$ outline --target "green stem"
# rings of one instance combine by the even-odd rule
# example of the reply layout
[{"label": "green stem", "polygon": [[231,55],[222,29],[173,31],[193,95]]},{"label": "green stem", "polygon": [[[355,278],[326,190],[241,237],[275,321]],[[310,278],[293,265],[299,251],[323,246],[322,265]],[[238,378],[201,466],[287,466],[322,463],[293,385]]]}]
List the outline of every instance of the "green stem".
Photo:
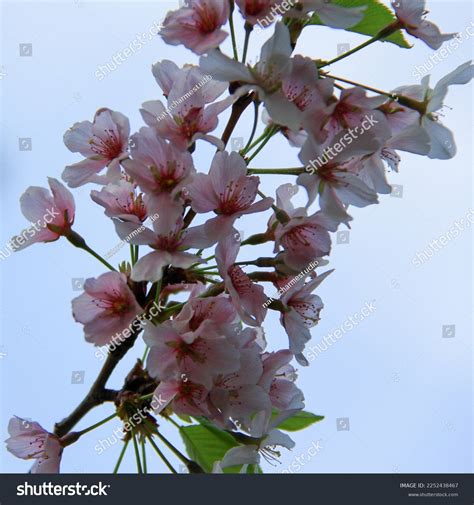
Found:
[{"label": "green stem", "polygon": [[267,127],[262,134],[247,147],[247,146],[239,152],[242,156],[244,155],[252,149],[263,140],[266,138],[271,128]]},{"label": "green stem", "polygon": [[147,438],[154,449],[172,473],[176,474],[178,473],[174,468],[169,461],[164,455],[157,445],[155,443],[152,438],[153,437],[147,436]]},{"label": "green stem", "polygon": [[247,152],[252,144],[253,139],[255,135],[258,124],[258,117],[260,102],[256,100],[254,100],[254,117],[252,129],[251,134],[247,143],[243,150],[243,152]]},{"label": "green stem", "polygon": [[132,436],[135,454],[137,466],[138,473],[141,474],[143,473],[140,457],[138,445],[136,438],[136,434],[134,433],[133,432]]},{"label": "green stem", "polygon": [[234,58],[237,61],[239,61],[237,49],[237,46],[235,32],[233,19],[234,5],[234,0],[231,0],[230,3],[231,8],[230,10],[229,21],[232,43]]},{"label": "green stem", "polygon": [[253,29],[253,25],[246,23],[245,26],[245,36],[243,54],[242,59],[242,63],[246,63],[247,54],[250,36]]},{"label": "green stem", "polygon": [[132,266],[134,266],[136,262],[135,255],[135,249],[133,244],[130,244],[130,250],[131,262]]},{"label": "green stem", "polygon": [[93,425],[78,432],[77,433],[78,436],[81,436],[101,426],[111,420],[117,416],[117,413],[115,413],[98,422]]},{"label": "green stem", "polygon": [[147,461],[145,444],[145,440],[143,437],[141,440],[142,457],[143,465],[143,470],[146,475],[148,473],[147,468]]},{"label": "green stem", "polygon": [[276,134],[279,129],[278,125],[277,127],[272,127],[269,134],[268,135],[253,153],[247,161],[247,164],[251,164],[250,163],[259,153],[262,150],[272,137]]},{"label": "green stem", "polygon": [[165,445],[178,457],[181,461],[187,465],[189,464],[190,460],[185,456],[158,431],[156,431],[156,434]]},{"label": "green stem", "polygon": [[119,469],[125,454],[127,448],[129,443],[129,440],[127,440],[124,444],[124,445],[119,456],[119,458],[115,466],[113,473],[115,474],[117,473]]},{"label": "green stem", "polygon": [[396,94],[387,92],[353,81],[343,78],[339,77],[329,74],[325,74],[325,77],[330,78],[356,86],[358,86],[378,94],[383,95],[389,97],[393,99],[396,98]]},{"label": "green stem", "polygon": [[356,47],[344,53],[329,61],[322,64],[317,68],[323,68],[339,61],[361,50],[375,42],[384,39],[392,34],[401,28],[401,24],[397,21],[392,23],[383,29],[376,35],[370,39]]},{"label": "green stem", "polygon": [[305,171],[303,167],[299,167],[297,168],[272,169],[267,168],[257,169],[248,169],[247,174],[259,174],[263,175],[267,174],[276,175],[299,175]]},{"label": "green stem", "polygon": [[74,246],[84,250],[93,256],[97,259],[109,269],[112,271],[116,271],[116,269],[108,263],[108,262],[92,249],[88,246],[83,237],[76,232],[72,230],[70,230],[66,237]]}]

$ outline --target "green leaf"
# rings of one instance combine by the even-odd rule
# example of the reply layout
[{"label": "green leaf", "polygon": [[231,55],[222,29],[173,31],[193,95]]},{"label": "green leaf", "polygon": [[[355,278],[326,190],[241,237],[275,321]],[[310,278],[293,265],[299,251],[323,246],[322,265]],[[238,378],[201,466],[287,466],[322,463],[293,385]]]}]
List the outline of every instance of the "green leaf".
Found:
[{"label": "green leaf", "polygon": [[306,428],[315,423],[323,420],[325,416],[316,415],[306,411],[301,411],[294,416],[284,421],[279,425],[277,427],[278,429],[286,431],[298,431]]},{"label": "green leaf", "polygon": [[231,435],[207,423],[205,424],[195,425],[180,428],[180,433],[185,445],[188,454],[191,459],[199,464],[207,473],[211,473],[215,462],[222,459],[228,450],[238,445]]},{"label": "green leaf", "polygon": [[[354,7],[367,6],[362,21],[347,30],[353,32],[365,35],[372,37],[377,35],[383,29],[396,20],[395,16],[391,10],[377,0],[334,0],[334,4],[346,7]],[[392,43],[404,48],[410,48],[411,46],[404,37],[403,33],[399,30],[384,40]],[[321,21],[317,14],[313,14],[308,24],[313,25],[324,25]]]}]

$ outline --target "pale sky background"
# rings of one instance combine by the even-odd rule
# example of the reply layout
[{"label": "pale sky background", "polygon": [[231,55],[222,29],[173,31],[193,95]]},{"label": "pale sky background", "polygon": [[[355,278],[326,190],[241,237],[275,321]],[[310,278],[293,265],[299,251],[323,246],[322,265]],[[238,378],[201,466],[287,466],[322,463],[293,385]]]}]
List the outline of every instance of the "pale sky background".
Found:
[{"label": "pale sky background", "polygon": [[[467,472],[473,471],[472,320],[472,227],[467,228],[417,269],[411,260],[472,210],[472,87],[451,87],[442,121],[455,131],[459,152],[452,161],[438,161],[403,153],[400,174],[390,174],[390,182],[399,186],[398,197],[382,196],[380,205],[352,212],[354,220],[348,244],[334,244],[330,266],[337,269],[318,290],[325,304],[320,324],[313,331],[312,346],[374,299],[377,310],[299,373],[299,385],[306,395],[307,410],[327,416],[325,420],[294,436],[297,446],[292,452],[284,452],[279,467],[263,466],[266,472],[280,472],[318,441],[322,449],[299,470],[310,472]],[[166,57],[181,65],[198,59],[184,48],[167,46],[157,36],[100,82],[95,76],[96,70],[162,18],[177,2],[63,1],[56,3],[1,2],[1,116],[1,250],[9,238],[27,225],[17,200],[28,185],[46,186],[46,175],[59,178],[64,166],[81,159],[64,148],[62,135],[74,122],[92,118],[96,108],[107,106],[129,116],[134,131],[143,125],[138,110],[143,101],[160,98],[161,93],[150,71],[151,64]],[[83,340],[82,327],[71,319],[70,300],[80,293],[72,289],[72,280],[103,274],[102,264],[61,240],[53,244],[34,246],[0,262],[1,282],[0,439],[6,439],[8,419],[14,414],[34,419],[48,429],[77,406],[101,368],[93,347]],[[388,44],[378,44],[332,67],[333,73],[386,90],[418,81],[413,74],[434,52],[418,40],[410,51]],[[62,472],[111,472],[119,455],[119,444],[100,455],[93,449],[100,439],[110,437],[118,422],[113,421],[64,451]],[[111,223],[88,197],[91,185],[74,190],[77,205],[76,228],[96,251],[104,254],[119,242]],[[358,45],[366,37],[313,26],[305,31],[295,52],[318,58],[335,57],[338,44]],[[472,19],[472,1],[429,1],[430,19],[439,24],[444,32],[464,32]],[[297,150],[277,138],[254,160],[252,167],[297,167]],[[433,69],[433,83],[472,57],[472,37]],[[287,346],[286,337],[273,312],[265,327],[270,350]],[[125,374],[144,351],[140,342],[117,369],[109,386],[119,388]],[[31,465],[0,449],[0,472],[26,472]],[[262,230],[267,217],[252,217],[237,224],[246,236]],[[199,171],[208,170],[212,149],[201,143],[194,161]],[[77,427],[85,428],[113,412],[107,404],[88,415]],[[277,186],[293,178],[264,178],[262,191],[271,195]],[[247,137],[253,115],[249,112],[233,136]],[[129,450],[121,470],[136,471],[133,450]],[[270,30],[256,36],[249,53],[253,57]],[[163,471],[163,464],[149,450],[150,471]],[[70,384],[74,371],[84,371],[84,384]],[[31,138],[31,151],[19,151],[20,138]],[[20,56],[19,44],[31,44],[32,56]],[[179,444],[178,435],[163,422],[163,431]],[[350,430],[338,431],[337,422],[347,417]],[[443,338],[443,326],[449,326],[454,337]],[[111,260],[127,259],[128,247]],[[239,38],[242,42],[242,24],[236,15]],[[241,257],[254,254],[250,248]]]}]

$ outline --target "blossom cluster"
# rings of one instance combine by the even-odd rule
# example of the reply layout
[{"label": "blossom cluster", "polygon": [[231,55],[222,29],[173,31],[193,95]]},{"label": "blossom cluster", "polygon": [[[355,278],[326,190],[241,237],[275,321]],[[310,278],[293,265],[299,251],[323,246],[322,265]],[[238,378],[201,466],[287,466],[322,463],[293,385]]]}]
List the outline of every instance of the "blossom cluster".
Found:
[{"label": "blossom cluster", "polygon": [[[372,96],[362,84],[344,87],[313,57],[294,53],[297,39],[312,15],[331,28],[348,29],[364,19],[365,6],[346,8],[326,0],[235,0],[249,36],[253,26],[272,14],[273,27],[254,66],[224,53],[219,46],[229,35],[224,28],[233,14],[234,3],[226,0],[189,0],[185,6],[166,15],[160,34],[168,45],[183,45],[199,56],[199,65],[178,66],[168,59],[154,64],[151,71],[165,99],[144,102],[139,110],[145,124],[131,135],[129,120],[120,112],[101,107],[92,120],[76,123],[63,135],[66,147],[84,159],[66,167],[61,178],[71,188],[95,183],[90,198],[105,210],[119,237],[132,245],[132,259],[117,270],[102,259],[110,271],[85,282],[84,293],[72,301],[73,316],[83,327],[86,341],[97,346],[114,345],[113,336],[132,326],[155,300],[163,310],[146,321],[143,337],[149,349],[145,371],[153,379],[158,406],[154,413],[206,419],[222,430],[246,435],[246,442],[233,447],[215,466],[215,472],[229,466],[258,464],[260,454],[279,445],[291,448],[294,442],[277,427],[304,408],[304,395],[295,385],[296,369],[290,364],[294,357],[300,366],[309,365],[304,352],[324,305],[315,290],[332,271],[316,272],[311,266],[324,267],[331,250],[331,234],[351,222],[350,206],[361,207],[379,203],[379,195],[391,193],[386,167],[398,172],[401,151],[447,160],[457,153],[452,132],[438,120],[449,86],[467,83],[472,77],[472,63],[463,64],[431,87],[428,76],[418,85],[404,86]],[[29,242],[49,242],[64,236],[75,246],[92,252],[80,235],[72,230],[76,210],[71,192],[56,179],[50,179],[51,197],[44,188],[29,188],[21,200],[25,218],[34,222],[52,207],[59,215]],[[288,176],[296,175],[296,184],[283,183],[272,198],[263,194],[258,170],[247,165],[273,135],[284,135],[302,163],[301,170],[289,169]],[[33,430],[20,432],[17,419],[12,421],[8,449],[21,458],[37,458],[36,471],[57,469],[61,452],[61,439],[35,424]],[[392,21],[379,39],[403,29],[435,49],[455,34],[444,34],[424,17],[424,0],[397,0]],[[253,102],[257,111],[263,105],[266,126],[259,143],[252,138],[241,152],[226,152],[229,135],[215,136],[221,114],[231,112],[227,131],[239,110]],[[276,310],[288,339],[287,349],[268,350],[263,328],[268,310]],[[241,243],[235,225],[240,217],[253,214],[265,215],[263,232]],[[241,247],[273,242],[273,257],[237,262]],[[192,153],[201,140],[213,144],[217,150],[207,167],[195,167]],[[307,204],[296,208],[293,199],[300,186],[307,192]],[[282,296],[277,300],[267,298],[264,288],[266,282]],[[187,297],[181,304],[169,299],[174,293]],[[148,217],[157,215],[150,227],[143,225]],[[139,247],[146,247],[146,253],[139,257]]]}]

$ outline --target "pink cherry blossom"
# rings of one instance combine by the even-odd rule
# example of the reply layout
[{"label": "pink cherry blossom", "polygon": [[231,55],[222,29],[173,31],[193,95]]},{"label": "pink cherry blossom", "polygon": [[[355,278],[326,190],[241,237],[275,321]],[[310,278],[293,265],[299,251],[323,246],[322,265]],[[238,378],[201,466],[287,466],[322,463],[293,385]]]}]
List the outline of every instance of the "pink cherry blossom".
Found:
[{"label": "pink cherry blossom", "polygon": [[281,314],[280,321],[288,335],[290,344],[290,350],[295,356],[298,362],[305,366],[309,363],[303,355],[305,344],[312,338],[309,329],[316,325],[320,318],[320,312],[324,306],[320,297],[312,293],[332,271],[331,270],[317,276],[315,275],[307,283],[304,276],[292,284],[293,281],[290,278],[279,281],[279,287],[286,285],[292,285],[282,296],[281,301],[289,310]]},{"label": "pink cherry blossom", "polygon": [[145,194],[145,200],[149,214],[159,214],[162,221],[166,221],[171,227],[182,214],[183,202],[181,198],[181,193],[186,183],[190,182],[195,171],[192,158],[189,152],[181,150],[161,139],[153,128],[145,127],[131,137],[131,158],[124,161],[123,166],[127,174],[132,177],[135,182]]},{"label": "pink cherry blossom", "polygon": [[249,437],[244,445],[240,445],[229,449],[222,460],[215,463],[214,468],[214,473],[221,473],[224,468],[232,466],[241,465],[260,464],[260,455],[266,460],[270,462],[278,461],[279,453],[276,449],[277,446],[291,449],[296,445],[289,435],[278,430],[275,426],[282,422],[296,413],[295,411],[287,411],[272,419],[267,410],[261,410],[253,417],[250,428],[251,437]]},{"label": "pink cherry blossom", "polygon": [[30,473],[46,474],[59,473],[60,462],[63,448],[59,439],[54,435],[42,428],[38,423],[24,419],[15,416],[9,420],[8,430],[10,437],[6,440],[7,450],[17,457],[25,460],[36,459]]},{"label": "pink cherry blossom", "polygon": [[[446,96],[450,86],[466,84],[473,78],[474,72],[474,66],[471,61],[467,61],[445,76],[437,83],[433,89],[430,86],[430,76],[425,76],[420,85],[400,87],[393,91],[396,95],[411,98],[418,102],[419,114],[418,121],[429,137],[430,145],[430,150],[427,156],[432,159],[450,159],[454,157],[457,151],[456,145],[453,134],[448,128],[443,125],[439,119],[439,111],[443,109]],[[421,136],[420,140],[422,144],[424,140]]]},{"label": "pink cherry blossom", "polygon": [[205,387],[199,384],[196,384],[185,377],[179,377],[173,380],[160,382],[154,393],[154,398],[156,398],[156,405],[155,412],[160,413],[166,406],[170,404],[174,412],[179,415],[206,416],[210,416],[207,404],[207,400],[209,392]]},{"label": "pink cherry blossom", "polygon": [[136,191],[136,185],[124,179],[115,183],[111,183],[102,188],[100,192],[95,190],[91,191],[91,197],[93,201],[105,208],[105,215],[111,218],[118,218],[125,221],[142,222],[146,220],[147,216],[147,211],[146,206],[143,200],[143,194]]},{"label": "pink cherry blossom", "polygon": [[275,31],[272,37],[263,45],[260,56],[260,60],[254,65],[246,65],[231,58],[216,50],[210,51],[209,54],[200,58],[200,65],[203,70],[211,75],[217,80],[231,82],[238,82],[240,85],[236,91],[239,96],[243,95],[249,91],[255,91],[259,99],[263,101],[270,116],[275,123],[289,128],[295,132],[299,130],[302,118],[301,112],[296,105],[285,96],[282,90],[283,79],[292,71],[292,61],[291,57],[292,49],[289,30],[283,23],[279,22],[275,26]]},{"label": "pink cherry blossom", "polygon": [[[212,77],[192,68],[186,68],[173,73],[174,80],[168,91],[166,107],[161,101],[149,101],[144,103],[141,110],[142,117],[147,124],[156,129],[158,135],[167,139],[174,145],[180,149],[186,150],[198,139],[206,140],[214,144],[221,150],[224,146],[221,140],[208,134],[218,126],[218,115],[227,108],[235,101],[235,97],[231,96],[219,102],[206,106],[208,102],[212,102],[216,97],[216,91],[222,93],[226,87],[221,84],[206,87],[207,82],[213,82]],[[159,71],[160,76],[163,71]]]},{"label": "pink cherry blossom", "polygon": [[289,221],[283,224],[273,215],[269,222],[269,227],[274,230],[275,242],[274,252],[278,252],[283,248],[284,252],[282,259],[288,267],[298,272],[305,268],[314,260],[329,254],[331,247],[331,240],[328,231],[336,231],[338,223],[319,211],[307,217],[306,208],[294,208],[290,198],[295,194],[295,188],[290,184],[284,184],[277,191],[277,207],[285,212],[289,216]]},{"label": "pink cherry blossom", "polygon": [[[165,97],[168,98],[171,93],[175,83],[178,80],[183,80],[188,83],[189,90],[198,88],[201,97],[206,105],[212,103],[221,95],[227,90],[227,84],[213,79],[202,71],[200,67],[193,65],[186,65],[180,68],[173,62],[169,60],[163,60],[152,65],[152,72]],[[182,99],[186,97],[176,97]]]},{"label": "pink cherry blossom", "polygon": [[364,17],[365,6],[347,8],[334,4],[332,0],[298,0],[298,3],[303,9],[294,9],[288,14],[298,17],[302,16],[304,13],[315,12],[324,24],[333,28],[347,29],[359,23]]},{"label": "pink cherry blossom", "polygon": [[217,152],[214,158],[208,175],[202,174],[197,174],[187,188],[193,210],[199,213],[215,212],[218,216],[209,220],[205,225],[206,233],[216,241],[229,233],[236,219],[244,215],[264,211],[271,207],[273,200],[267,197],[255,203],[259,182],[259,178],[255,176],[247,176],[247,167],[242,157],[237,153]]},{"label": "pink cherry blossom", "polygon": [[35,243],[44,242],[51,242],[69,234],[75,217],[75,204],[74,199],[70,191],[56,179],[49,177],[48,182],[51,193],[45,188],[33,186],[28,188],[23,194],[20,199],[21,210],[23,214],[33,225],[26,229],[20,235],[12,238],[12,241],[15,245],[15,250],[21,250]]},{"label": "pink cherry blossom", "polygon": [[230,373],[236,371],[239,367],[239,351],[223,336],[209,334],[191,337],[178,334],[172,322],[168,321],[158,326],[147,325],[144,338],[150,349],[147,364],[147,368],[150,374],[161,381],[170,380],[177,376],[185,377],[194,383],[204,385],[208,390],[212,387],[214,375],[220,373]]},{"label": "pink cherry blossom", "polygon": [[172,12],[168,13],[164,21],[160,34],[165,42],[171,45],[177,45],[182,44],[193,51],[197,54],[202,54],[210,49],[218,47],[227,37],[227,33],[220,28],[226,24],[229,17],[229,2],[220,0],[188,0],[187,6]]},{"label": "pink cherry blossom", "polygon": [[[87,121],[76,123],[64,134],[64,143],[71,152],[78,152],[87,159],[66,167],[62,175],[63,180],[67,182],[68,186],[74,188],[85,184],[89,182],[104,183],[120,180],[120,162],[128,156],[127,148],[130,131],[129,121],[122,113],[103,108],[96,112],[93,122]],[[107,165],[108,169],[106,177],[96,175]]]},{"label": "pink cherry blossom", "polygon": [[456,33],[448,34],[442,34],[437,26],[431,22],[425,19],[427,12],[425,6],[425,0],[396,0],[391,3],[399,21],[409,34],[424,41],[427,45],[433,49],[439,49],[444,42],[454,37]]},{"label": "pink cherry blossom", "polygon": [[135,281],[146,281],[156,282],[162,278],[163,268],[169,265],[179,268],[189,268],[192,264],[203,262],[200,257],[185,251],[190,248],[206,248],[216,242],[205,233],[204,225],[184,229],[184,223],[181,216],[173,225],[169,226],[168,220],[160,217],[153,222],[153,230],[133,222],[114,220],[116,230],[121,239],[136,245],[149,245],[154,251],[140,258],[133,268],[131,278]]},{"label": "pink cherry blossom", "polygon": [[236,2],[242,15],[250,25],[254,25],[259,24],[266,27],[274,21],[279,11],[282,12],[280,7],[284,0],[236,0]]},{"label": "pink cherry blossom", "polygon": [[143,312],[133,293],[127,283],[126,275],[116,272],[108,272],[101,275],[96,279],[90,278],[84,282],[84,293],[72,300],[73,315],[76,321],[84,325],[84,333],[87,341],[99,346],[108,344],[116,333],[120,333],[127,329],[137,316]]},{"label": "pink cherry blossom", "polygon": [[264,304],[267,300],[263,287],[253,282],[243,270],[241,267],[235,264],[239,249],[239,242],[235,238],[235,234],[230,234],[221,241],[216,248],[216,261],[221,275],[224,280],[225,287],[229,293],[233,303],[243,321],[250,326],[260,326],[265,318],[266,312],[266,308]]}]

